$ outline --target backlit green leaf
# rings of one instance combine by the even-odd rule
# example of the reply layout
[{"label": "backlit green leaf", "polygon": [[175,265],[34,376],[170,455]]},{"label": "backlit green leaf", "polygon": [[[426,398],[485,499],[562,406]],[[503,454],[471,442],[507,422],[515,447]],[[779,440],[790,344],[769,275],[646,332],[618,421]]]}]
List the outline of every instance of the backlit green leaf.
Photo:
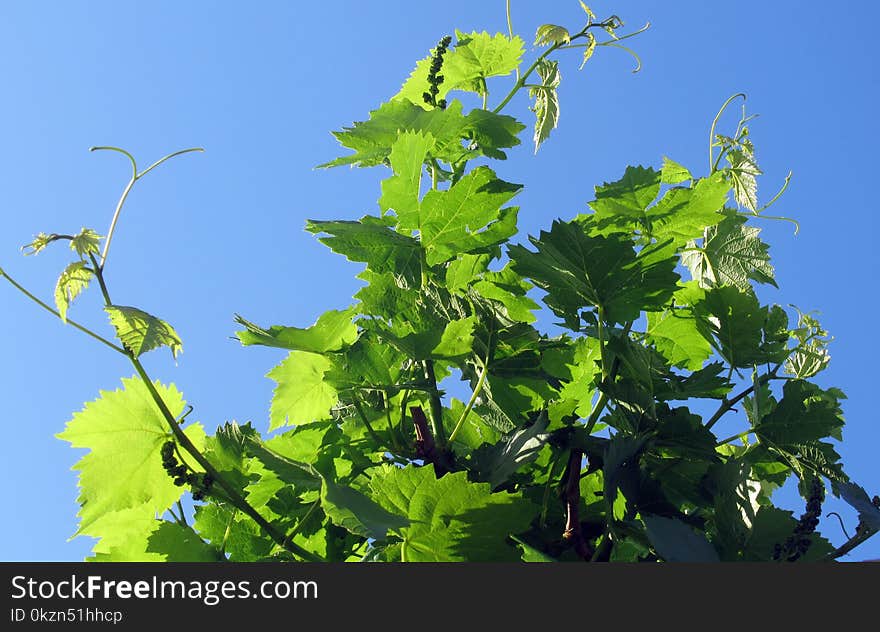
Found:
[{"label": "backlit green leaf", "polygon": [[535,100],[532,109],[535,113],[534,141],[536,154],[541,144],[549,137],[552,131],[558,124],[560,109],[557,89],[561,81],[561,75],[557,62],[544,59],[537,65],[536,70],[541,81],[539,86],[530,88],[529,94]]},{"label": "backlit green leaf", "polygon": [[331,415],[331,408],[338,402],[338,395],[335,389],[324,380],[324,375],[332,366],[332,361],[318,354],[300,351],[292,351],[282,362],[266,375],[277,383],[273,395],[270,412],[270,431],[286,425],[296,425],[329,419]]},{"label": "backlit green leaf", "polygon": [[265,330],[239,316],[235,318],[236,323],[243,325],[247,329],[235,333],[243,346],[260,345],[316,353],[320,354],[341,349],[353,343],[357,338],[357,327],[352,321],[355,314],[353,309],[343,311],[331,310],[321,315],[313,326],[305,328],[273,326]]},{"label": "backlit green leaf", "polygon": [[86,265],[85,261],[77,261],[68,265],[60,275],[56,285],[54,296],[56,305],[62,321],[67,322],[67,312],[70,305],[87,287],[94,274]]},{"label": "backlit green leaf", "polygon": [[[104,515],[125,509],[137,509],[144,515],[161,514],[179,498],[183,490],[175,485],[163,466],[160,452],[163,444],[173,439],[168,424],[144,383],[138,378],[124,378],[122,390],[102,391],[99,398],[89,403],[68,422],[64,430],[56,436],[77,448],[86,448],[90,451],[73,466],[79,472],[80,534],[101,535],[91,525]],[[185,407],[180,392],[172,385],[167,387],[155,381],[155,388],[172,415],[179,416]],[[192,424],[184,430],[198,449],[203,449],[205,436],[201,424]]]},{"label": "backlit green leaf", "polygon": [[117,305],[109,305],[104,308],[108,314],[117,334],[124,347],[137,357],[158,347],[166,346],[170,348],[173,356],[182,351],[182,343],[177,333],[168,323],[137,308]]}]

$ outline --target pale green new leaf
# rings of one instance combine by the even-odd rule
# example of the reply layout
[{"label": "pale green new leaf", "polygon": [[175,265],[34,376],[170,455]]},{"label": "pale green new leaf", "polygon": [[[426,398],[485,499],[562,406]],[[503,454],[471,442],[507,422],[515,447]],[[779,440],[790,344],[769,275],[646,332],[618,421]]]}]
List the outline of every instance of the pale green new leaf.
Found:
[{"label": "pale green new leaf", "polygon": [[[518,35],[511,39],[500,32],[492,36],[485,32],[465,34],[456,30],[457,40],[456,46],[446,52],[440,74],[445,78],[439,87],[438,99],[445,98],[448,93],[454,90],[472,91],[482,95],[484,81],[489,77],[508,75],[518,67],[524,51],[524,42]],[[395,100],[404,99],[427,110],[430,106],[425,103],[422,96],[428,89],[427,79],[430,68],[431,55],[418,62],[415,69],[394,98]]]},{"label": "pale green new leaf", "polygon": [[579,68],[579,70],[583,68],[586,63],[590,60],[594,53],[597,45],[597,41],[595,37],[592,32],[588,32],[586,36],[588,41],[583,54],[582,62]]},{"label": "pale green new leaf", "polygon": [[545,24],[538,27],[535,40],[534,45],[539,46],[547,46],[553,44],[557,44],[562,45],[570,43],[571,39],[569,31],[564,27],[552,24]]},{"label": "pale green new leaf", "polygon": [[235,333],[243,346],[260,345],[321,354],[342,349],[350,345],[357,339],[358,331],[353,321],[355,310],[330,310],[321,315],[313,325],[307,328],[272,326],[267,331],[239,316],[235,316],[235,322],[244,326],[245,330]]},{"label": "pale green new leaf", "polygon": [[[145,515],[161,514],[179,498],[183,490],[175,485],[163,466],[160,451],[163,444],[173,438],[168,424],[142,381],[137,378],[123,378],[123,390],[102,391],[99,399],[90,402],[67,423],[65,430],[56,436],[75,447],[90,449],[73,468],[79,472],[80,533],[102,536],[92,524],[106,514],[124,509],[137,508]],[[156,389],[173,416],[179,416],[185,407],[180,393],[173,385],[167,386],[154,382]],[[203,449],[205,437],[201,424],[192,424],[184,430],[199,451]]]},{"label": "pale green new leaf", "polygon": [[774,271],[770,261],[767,244],[759,239],[760,228],[745,225],[747,220],[742,216],[731,214],[718,224],[706,229],[703,245],[689,244],[690,250],[682,255],[683,262],[690,270],[693,278],[699,282],[702,287],[711,287],[717,285],[734,285],[744,290],[750,288],[750,279],[775,286]]},{"label": "pale green new leaf", "polygon": [[55,289],[54,295],[56,306],[62,321],[67,322],[67,312],[70,305],[88,286],[90,281],[94,274],[91,269],[87,268],[85,261],[77,261],[68,265],[59,277]]},{"label": "pale green new leaf", "polygon": [[168,323],[141,310],[133,307],[114,305],[109,305],[104,308],[107,313],[120,341],[135,357],[159,347],[165,346],[169,347],[174,358],[182,349],[182,343],[177,333]]},{"label": "pale green new leaf", "polygon": [[70,243],[71,250],[75,251],[82,260],[91,255],[99,254],[99,244],[102,237],[92,229],[84,228],[78,234],[74,236]]},{"label": "pale green new leaf", "polygon": [[530,88],[530,96],[536,100],[531,108],[536,114],[534,133],[535,152],[537,152],[540,146],[549,136],[553,129],[557,128],[560,112],[558,94],[557,90],[561,80],[561,74],[559,70],[558,62],[544,59],[540,61],[536,69],[541,80],[540,86]]},{"label": "pale green new leaf", "polygon": [[740,206],[753,212],[757,212],[758,203],[757,196],[757,184],[756,177],[762,173],[755,160],[753,150],[750,141],[746,141],[726,154],[726,158],[730,165],[725,171],[730,180],[733,187],[735,199]]},{"label": "pale green new leaf", "polygon": [[332,366],[332,361],[322,355],[301,351],[292,351],[286,359],[268,373],[266,376],[278,383],[273,393],[270,411],[270,431],[286,425],[298,425],[331,418],[331,409],[338,401],[338,395],[333,386],[325,381],[324,375]]}]

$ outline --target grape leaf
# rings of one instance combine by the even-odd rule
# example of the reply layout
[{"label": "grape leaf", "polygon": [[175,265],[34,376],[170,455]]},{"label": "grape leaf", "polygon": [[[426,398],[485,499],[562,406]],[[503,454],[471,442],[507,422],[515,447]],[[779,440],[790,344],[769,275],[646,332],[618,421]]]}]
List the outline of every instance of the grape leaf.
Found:
[{"label": "grape leaf", "polygon": [[676,185],[688,180],[692,180],[693,177],[687,168],[672,160],[664,155],[661,173],[660,183]]},{"label": "grape leaf", "polygon": [[318,237],[320,241],[336,252],[343,255],[350,261],[366,263],[369,269],[379,273],[387,272],[400,276],[413,286],[418,281],[421,269],[421,246],[416,239],[397,232],[391,227],[397,220],[392,217],[380,218],[365,216],[356,221],[325,221],[307,220],[306,230],[315,234],[326,233],[328,237]]},{"label": "grape leaf", "polygon": [[102,237],[92,229],[84,228],[70,241],[70,248],[77,253],[80,258],[84,259],[90,255],[98,254],[99,250],[99,244]]},{"label": "grape leaf", "polygon": [[295,425],[330,419],[331,409],[338,401],[338,395],[335,389],[325,381],[324,375],[332,366],[332,361],[320,355],[302,351],[292,351],[282,362],[266,375],[277,383],[273,394],[270,410],[270,431],[286,425]]},{"label": "grape leaf", "polygon": [[85,261],[77,261],[68,265],[58,278],[54,294],[55,302],[60,316],[63,322],[67,323],[67,312],[70,305],[77,297],[80,293],[86,289],[94,273],[87,267]]},{"label": "grape leaf", "polygon": [[[107,513],[135,507],[145,515],[161,514],[181,496],[182,489],[176,486],[162,465],[161,446],[172,437],[167,423],[143,382],[137,378],[124,378],[122,390],[102,391],[99,398],[89,403],[68,422],[63,432],[55,436],[78,448],[86,448],[90,450],[73,468],[79,471],[80,533],[98,536],[96,529],[90,526]],[[180,393],[173,385],[167,387],[155,381],[156,389],[173,416],[178,416],[183,411],[184,402]],[[183,430],[199,450],[203,449],[205,436],[201,424],[192,424]]]},{"label": "grape leaf", "polygon": [[437,479],[432,468],[410,466],[403,468],[385,466],[374,474],[371,482],[372,498],[387,510],[409,518],[410,525],[394,530],[403,539],[402,552],[403,561],[514,561],[519,559],[518,550],[507,542],[508,535],[522,532],[527,528],[538,509],[531,502],[510,493],[491,493],[489,484],[468,482],[466,472],[454,472]]},{"label": "grape leaf", "polygon": [[537,65],[536,70],[541,80],[539,85],[530,88],[529,95],[536,100],[531,108],[535,113],[535,126],[533,139],[535,144],[535,154],[540,146],[549,136],[552,131],[558,124],[560,109],[557,89],[561,81],[561,75],[557,62],[544,59]]},{"label": "grape leaf", "polygon": [[275,544],[253,520],[230,507],[213,503],[199,506],[195,510],[194,528],[203,538],[225,553],[231,562],[252,562],[267,558]]},{"label": "grape leaf", "polygon": [[880,509],[872,502],[864,488],[851,482],[837,482],[836,487],[840,497],[858,511],[860,522],[865,524],[869,528],[873,530],[880,530]]},{"label": "grape leaf", "polygon": [[697,180],[692,188],[673,187],[652,207],[647,210],[645,215],[652,236],[658,241],[663,242],[669,240],[674,248],[680,248],[692,240],[700,238],[704,233],[705,228],[716,225],[725,218],[721,212],[731,186],[717,173],[709,177]]},{"label": "grape leaf", "polygon": [[[745,142],[737,143],[737,147],[730,149],[726,154],[726,158],[729,164],[728,168],[724,170],[732,184],[736,201],[740,206],[756,213],[758,204],[757,195],[757,182],[756,177],[762,173],[755,160],[753,147],[751,141],[746,140]],[[747,134],[747,128],[743,132]]]},{"label": "grape leaf", "polygon": [[331,310],[321,315],[314,325],[304,329],[293,327],[274,326],[265,330],[237,315],[234,319],[236,323],[243,325],[247,329],[235,333],[243,346],[260,345],[321,354],[332,351],[337,351],[352,344],[357,338],[358,332],[357,327],[352,321],[355,315],[353,308],[343,311]]},{"label": "grape leaf", "polygon": [[[438,99],[444,98],[453,90],[471,91],[482,95],[484,80],[490,77],[507,75],[517,68],[524,51],[524,42],[518,35],[511,39],[501,33],[491,36],[487,32],[466,34],[456,30],[457,42],[454,48],[448,51],[444,57],[441,72],[444,79],[439,88]],[[426,109],[430,106],[424,103],[422,96],[428,89],[429,85],[427,80],[430,69],[431,59],[430,55],[418,62],[415,69],[395,96],[394,100],[404,99]]]},{"label": "grape leaf", "polygon": [[324,477],[321,492],[321,505],[324,511],[334,523],[357,535],[377,540],[386,540],[388,531],[401,530],[411,523],[397,512],[388,511],[361,492],[351,487],[339,485]]},{"label": "grape leaf", "polygon": [[623,323],[636,319],[642,310],[654,311],[669,300],[678,277],[674,270],[677,261],[659,248],[647,247],[636,253],[630,240],[623,235],[593,236],[588,234],[588,222],[563,222],[555,220],[549,232],[541,231],[539,238],[528,237],[538,252],[532,252],[519,245],[510,246],[509,251],[515,271],[529,279],[546,292],[545,303],[558,315],[564,319],[568,327],[578,330],[580,310],[590,306],[603,308],[608,323]]},{"label": "grape leaf", "polygon": [[661,312],[648,312],[647,317],[646,340],[650,343],[669,361],[670,365],[692,370],[699,370],[712,353],[711,345],[701,333],[696,320],[686,309],[674,309]]},{"label": "grape leaf", "polygon": [[547,46],[553,44],[569,44],[571,40],[570,32],[564,27],[552,24],[545,24],[538,27],[536,34],[534,45],[539,46]]},{"label": "grape leaf", "polygon": [[161,346],[168,346],[171,350],[173,357],[182,351],[182,343],[176,331],[167,323],[137,308],[117,305],[109,305],[104,308],[107,313],[119,339],[125,348],[136,357]]},{"label": "grape leaf", "polygon": [[474,340],[474,328],[478,320],[474,317],[468,317],[448,323],[437,346],[432,351],[432,355],[441,358],[456,358],[465,356],[471,353]]},{"label": "grape leaf", "polygon": [[807,381],[795,379],[786,381],[783,387],[783,396],[774,409],[768,414],[753,428],[758,438],[770,441],[772,445],[784,448],[800,444],[806,444],[828,437],[841,439],[841,429],[844,424],[843,414],[838,400],[845,398],[842,392],[834,388],[824,390]]},{"label": "grape leaf", "polygon": [[481,165],[463,177],[447,191],[432,190],[425,195],[421,203],[419,224],[401,222],[401,227],[407,229],[419,229],[421,233],[421,242],[426,251],[426,258],[429,265],[434,265],[448,260],[463,252],[469,252],[504,241],[516,232],[516,208],[500,209],[523,187],[497,179],[493,171]]},{"label": "grape leaf", "polygon": [[647,533],[652,545],[659,555],[668,562],[720,562],[719,555],[706,538],[678,519],[647,514],[642,516],[647,528]]},{"label": "grape leaf", "polygon": [[655,200],[659,192],[661,174],[650,167],[646,168],[639,166],[628,166],[623,176],[620,180],[610,183],[605,183],[595,188],[595,200],[589,203],[594,212],[597,219],[612,221],[618,223],[625,221],[639,221],[643,220],[646,208]]},{"label": "grape leaf", "polygon": [[746,225],[746,219],[738,215],[730,214],[716,226],[711,226],[706,229],[702,247],[698,247],[694,244],[689,244],[689,251],[683,254],[682,261],[690,270],[693,279],[697,280],[702,287],[712,287],[718,285],[734,285],[744,290],[750,287],[750,279],[777,287],[768,251],[768,246],[758,238],[759,228]]},{"label": "grape leaf", "polygon": [[93,535],[100,539],[93,545],[93,555],[85,560],[89,562],[215,562],[224,559],[218,550],[206,543],[189,527],[156,518],[152,513],[143,511],[139,508],[131,508],[105,514],[84,531],[83,535]]},{"label": "grape leaf", "polygon": [[428,133],[409,131],[400,134],[393,144],[389,156],[390,165],[394,175],[382,181],[382,195],[379,202],[383,215],[389,210],[393,210],[399,219],[400,223],[405,226],[418,222],[420,187],[425,161],[435,144],[434,138]]},{"label": "grape leaf", "polygon": [[473,452],[473,468],[480,480],[488,482],[493,489],[505,482],[520,468],[536,460],[540,452],[545,446],[550,436],[546,431],[548,426],[548,420],[545,414],[529,427],[517,430],[503,437],[494,444]]}]

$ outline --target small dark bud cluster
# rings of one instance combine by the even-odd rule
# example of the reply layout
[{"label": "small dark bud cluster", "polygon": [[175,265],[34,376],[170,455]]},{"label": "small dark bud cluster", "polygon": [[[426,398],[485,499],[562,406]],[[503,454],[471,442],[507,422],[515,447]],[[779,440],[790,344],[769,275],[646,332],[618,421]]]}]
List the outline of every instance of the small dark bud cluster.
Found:
[{"label": "small dark bud cluster", "polygon": [[797,524],[792,535],[788,537],[784,543],[775,545],[773,557],[774,561],[785,561],[792,562],[796,561],[806,553],[812,542],[810,538],[818,526],[825,494],[825,486],[818,477],[814,477],[811,482],[810,491],[805,510]]},{"label": "small dark bud cluster", "polygon": [[445,36],[440,41],[432,53],[431,63],[427,79],[429,86],[428,91],[423,94],[423,98],[426,103],[434,107],[445,109],[447,104],[445,99],[436,100],[439,93],[439,86],[443,83],[444,79],[443,75],[439,74],[443,63],[443,58],[452,40],[451,36]]},{"label": "small dark bud cluster", "polygon": [[197,501],[203,500],[210,490],[213,483],[213,479],[210,474],[199,474],[192,472],[183,464],[178,462],[175,453],[175,443],[172,441],[166,441],[161,448],[162,463],[164,468],[173,481],[176,486],[182,486],[188,485],[191,487],[193,499]]}]

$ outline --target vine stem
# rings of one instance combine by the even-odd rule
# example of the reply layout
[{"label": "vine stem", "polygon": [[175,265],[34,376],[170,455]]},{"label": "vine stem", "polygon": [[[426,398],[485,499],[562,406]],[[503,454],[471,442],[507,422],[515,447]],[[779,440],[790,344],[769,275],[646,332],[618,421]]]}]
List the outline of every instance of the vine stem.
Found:
[{"label": "vine stem", "polygon": [[716,172],[716,164],[714,156],[714,151],[713,147],[716,128],[721,116],[731,102],[738,98],[746,99],[746,93],[737,93],[728,98],[721,107],[713,120],[710,128],[709,141],[709,162],[710,174]]},{"label": "vine stem", "polygon": [[[710,429],[720,420],[722,416],[728,412],[741,400],[756,390],[756,388],[776,378],[776,374],[780,367],[776,366],[773,370],[766,374],[759,377],[755,383],[745,389],[734,397],[730,399],[725,398],[721,405],[706,423],[706,429]],[[738,436],[744,433],[739,433]]]},{"label": "vine stem", "polygon": [[[224,492],[234,506],[252,519],[278,544],[304,560],[313,561],[323,561],[322,558],[292,542],[263,517],[255,508],[250,505],[197,448],[183,430],[163,399],[139,359],[129,350],[122,351],[129,359],[134,368],[166,422],[179,445],[183,447]],[[106,305],[111,306],[112,302],[103,275],[103,269],[98,267],[94,272],[99,282]],[[90,254],[95,265],[94,255]]]},{"label": "vine stem", "polygon": [[[38,298],[17,282],[3,270],[0,268],[0,275],[4,278],[14,287],[28,298],[47,311],[60,319],[61,319],[60,313]],[[119,353],[127,356],[128,354],[123,348],[106,339],[95,332],[71,319],[67,318],[66,323],[70,325]]]},{"label": "vine stem", "polygon": [[483,362],[483,366],[476,385],[467,404],[449,437],[447,442],[452,443],[457,436],[472,409],[484,386],[488,371],[489,364],[488,359]]},{"label": "vine stem", "polygon": [[123,154],[129,159],[132,167],[132,175],[119,199],[115,209],[101,255],[101,261],[97,269],[102,271],[105,266],[113,236],[124,204],[135,183],[149,172],[163,163],[179,155],[194,152],[204,152],[204,148],[198,147],[176,151],[161,158],[139,173],[135,159],[130,153],[121,148],[109,146],[92,146],[89,151],[108,150]]}]

